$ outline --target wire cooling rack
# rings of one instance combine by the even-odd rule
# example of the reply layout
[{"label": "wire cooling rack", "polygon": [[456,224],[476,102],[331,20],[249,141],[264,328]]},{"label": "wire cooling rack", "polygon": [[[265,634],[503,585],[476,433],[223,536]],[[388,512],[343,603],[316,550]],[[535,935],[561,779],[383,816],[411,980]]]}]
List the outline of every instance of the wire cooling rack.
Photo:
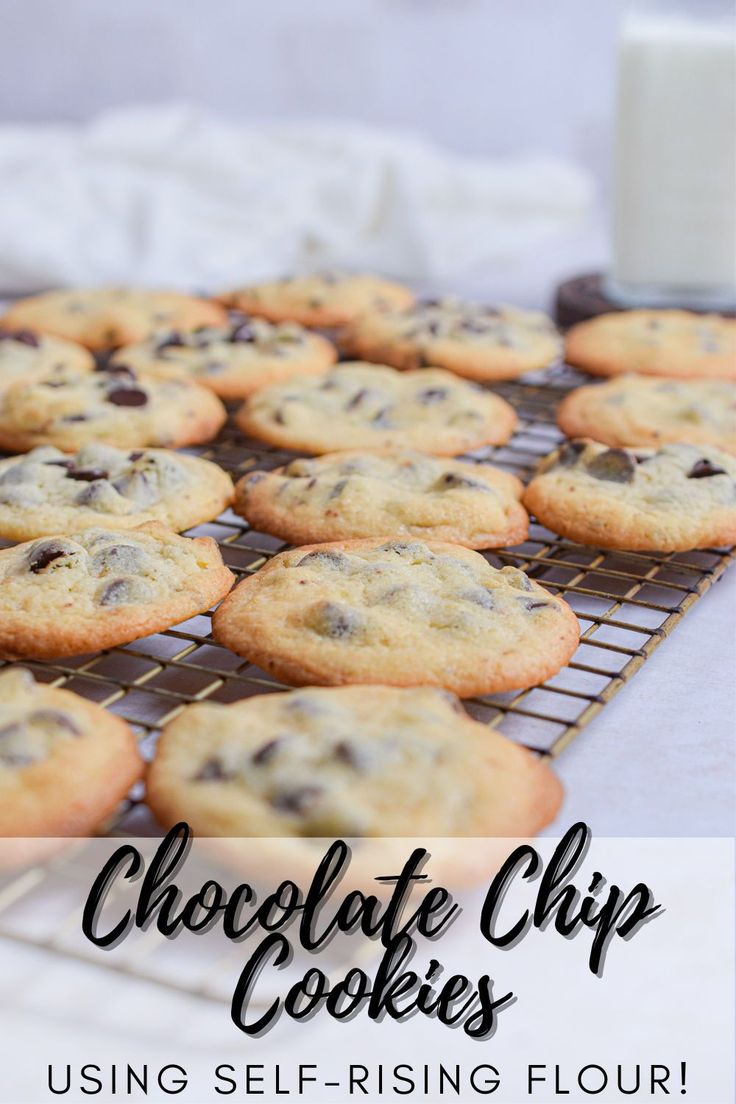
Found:
[{"label": "wire cooling rack", "polygon": [[[721,576],[735,555],[716,549],[673,554],[627,553],[582,546],[559,538],[533,521],[528,539],[521,545],[484,554],[493,565],[516,564],[545,586],[563,594],[581,621],[581,642],[572,660],[558,674],[536,688],[468,699],[467,709],[476,718],[542,755],[557,756],[636,673],[699,597]],[[26,663],[40,680],[62,686],[100,704],[129,721],[139,733],[144,754],[151,755],[159,729],[189,703],[206,699],[225,703],[282,688],[270,675],[215,643],[210,636],[210,615],[203,613],[171,629],[121,647],[51,663]],[[563,437],[555,424],[555,408],[562,395],[585,380],[565,365],[514,382],[497,385],[494,389],[514,405],[519,415],[518,429],[506,446],[482,448],[470,455],[477,462],[489,461],[527,479],[540,458],[552,450]],[[229,510],[215,521],[190,529],[187,535],[209,535],[218,542],[225,561],[239,578],[253,573],[287,545],[276,537],[255,531]],[[237,478],[255,467],[271,468],[287,462],[296,455],[247,439],[229,422],[216,441],[189,452],[215,461]],[[154,830],[136,790],[110,827],[127,835]]]}]

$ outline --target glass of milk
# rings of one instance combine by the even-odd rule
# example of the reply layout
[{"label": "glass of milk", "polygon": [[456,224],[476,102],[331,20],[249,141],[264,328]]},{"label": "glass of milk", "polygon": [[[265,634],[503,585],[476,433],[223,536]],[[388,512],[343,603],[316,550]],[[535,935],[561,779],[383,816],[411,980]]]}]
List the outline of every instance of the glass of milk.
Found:
[{"label": "glass of milk", "polygon": [[613,264],[606,291],[623,306],[688,306],[719,309],[736,307],[736,15],[733,0],[636,0],[626,6],[620,40],[616,131]]}]

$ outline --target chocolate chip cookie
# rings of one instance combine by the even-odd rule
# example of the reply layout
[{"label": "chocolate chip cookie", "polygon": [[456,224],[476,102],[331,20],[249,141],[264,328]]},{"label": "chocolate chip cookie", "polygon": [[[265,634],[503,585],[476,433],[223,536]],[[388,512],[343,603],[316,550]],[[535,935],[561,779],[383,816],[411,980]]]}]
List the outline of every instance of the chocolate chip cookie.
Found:
[{"label": "chocolate chip cookie", "polygon": [[336,359],[336,349],[324,337],[311,333],[296,323],[271,323],[263,319],[240,317],[226,327],[206,327],[191,333],[168,331],[139,344],[123,347],[112,359],[113,364],[129,365],[137,371],[163,378],[193,380],[207,387],[224,399],[243,399],[261,387],[295,377],[322,375]]},{"label": "chocolate chip cookie", "polygon": [[402,285],[371,275],[329,271],[303,276],[285,276],[280,279],[223,292],[217,299],[228,307],[274,321],[295,321],[307,326],[332,327],[346,323],[364,312],[406,307],[414,301],[413,293]]},{"label": "chocolate chip cookie", "polygon": [[487,444],[503,444],[509,439],[518,420],[512,407],[500,397],[438,368],[401,372],[390,367],[354,362],[339,364],[325,376],[271,386],[256,393],[238,412],[235,423],[247,434],[280,447],[320,454],[339,450],[362,449],[376,451],[410,448],[438,455],[457,455]]},{"label": "chocolate chip cookie", "polygon": [[682,551],[736,543],[736,458],[714,447],[670,443],[657,451],[610,448],[594,442],[570,441],[544,460],[523,497],[526,507],[549,529],[579,543],[633,551]]},{"label": "chocolate chip cookie", "polygon": [[88,653],[131,641],[169,627],[206,610],[223,597],[232,584],[233,575],[223,564],[219,550],[212,538],[182,538],[156,522],[125,532],[90,527],[71,536],[61,535],[31,541],[0,551],[0,658],[29,657],[47,659]]},{"label": "chocolate chip cookie", "polygon": [[94,367],[94,360],[91,354],[81,346],[59,338],[37,335],[29,330],[9,330],[0,328],[0,390],[16,382],[22,382],[41,377],[51,376],[68,368],[80,372],[91,371]]},{"label": "chocolate chip cookie", "polygon": [[567,334],[565,351],[567,362],[595,375],[611,376],[627,373],[690,379],[707,378],[736,380],[736,320],[716,315],[706,315],[680,310],[630,310],[601,315],[573,326]]},{"label": "chocolate chip cookie", "polygon": [[402,368],[438,366],[470,379],[485,381],[512,379],[545,366],[560,356],[561,343],[552,321],[542,313],[518,310],[508,306],[488,306],[450,298],[438,300],[425,300],[412,306],[361,315],[339,333],[340,347],[349,355]]},{"label": "chocolate chip cookie", "polygon": [[306,546],[277,555],[265,567],[239,585],[217,610],[212,623],[216,640],[289,684],[381,683],[400,686],[436,685],[465,696],[532,686],[558,671],[576,650],[579,632],[577,619],[569,607],[514,567],[494,568],[478,553],[454,544],[370,540]]},{"label": "chocolate chip cookie", "polygon": [[24,455],[0,461],[0,537],[22,541],[63,532],[70,533],[95,525],[118,529],[129,529],[149,521],[157,521],[179,531],[216,517],[230,504],[233,496],[232,481],[227,474],[212,462],[166,450],[146,449],[128,451],[101,444],[90,444],[70,456],[51,446],[41,446]]},{"label": "chocolate chip cookie", "polygon": [[21,329],[68,339],[95,351],[100,351],[145,340],[150,334],[166,329],[190,331],[202,326],[215,326],[227,323],[226,311],[215,303],[177,292],[126,288],[70,290],[59,289],[15,301],[0,323],[4,329]]},{"label": "chocolate chip cookie", "polygon": [[373,686],[313,689],[256,696],[229,706],[205,703],[190,706],[164,729],[147,779],[147,800],[165,828],[185,818],[199,836],[244,837],[382,837],[533,836],[555,816],[561,800],[561,786],[543,761],[466,715],[455,696],[434,688],[404,689]]},{"label": "chocolate chip cookie", "polygon": [[718,447],[736,454],[736,385],[726,380],[678,380],[626,375],[608,381],[579,388],[569,394],[559,406],[557,419],[561,429],[570,437],[588,437],[612,446],[657,446],[664,443],[679,442]]},{"label": "chocolate chip cookie", "polygon": [[424,454],[403,452],[391,455],[349,452],[324,455],[317,459],[298,459],[273,471],[253,471],[237,483],[235,508],[252,526],[295,544],[344,540],[374,536],[413,537],[457,543],[472,548],[487,548],[520,543],[528,534],[528,516],[519,501],[524,488],[517,477],[487,465],[431,457]]},{"label": "chocolate chip cookie", "polygon": [[23,452],[40,445],[51,445],[73,453],[86,444],[111,442],[126,449],[153,446],[182,447],[207,441],[216,435],[226,418],[225,407],[212,392],[192,382],[138,377],[132,369],[119,366],[109,366],[96,372],[60,371],[49,377],[12,385],[0,393],[0,449],[10,452]]},{"label": "chocolate chip cookie", "polygon": [[122,719],[69,691],[37,683],[31,674],[22,668],[10,667],[0,670],[0,837],[52,837],[89,835],[109,816],[144,770],[131,729]]}]

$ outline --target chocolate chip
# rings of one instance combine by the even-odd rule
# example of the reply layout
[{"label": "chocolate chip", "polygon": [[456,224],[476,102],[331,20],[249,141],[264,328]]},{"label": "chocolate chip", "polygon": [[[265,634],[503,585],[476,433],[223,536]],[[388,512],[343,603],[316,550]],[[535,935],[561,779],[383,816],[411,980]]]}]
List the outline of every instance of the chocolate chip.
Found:
[{"label": "chocolate chip", "polygon": [[181,334],[177,331],[173,331],[157,343],[156,348],[156,352],[161,352],[170,347],[181,347],[185,346],[185,342]]},{"label": "chocolate chip", "polygon": [[253,343],[257,341],[257,336],[251,325],[247,322],[243,322],[233,328],[228,339],[232,343]]},{"label": "chocolate chip", "polygon": [[594,457],[586,466],[588,474],[600,480],[625,484],[633,481],[636,470],[636,463],[630,454],[621,449],[613,448],[608,449]]},{"label": "chocolate chip", "polygon": [[489,490],[487,486],[478,481],[455,472],[446,472],[441,475],[436,482],[435,487],[441,490],[463,488],[467,488],[479,490]]},{"label": "chocolate chip", "polygon": [[325,792],[321,786],[313,785],[306,785],[296,788],[282,791],[271,798],[271,804],[277,811],[295,814],[302,814],[308,812]]},{"label": "chocolate chip", "polygon": [[364,767],[364,755],[361,754],[361,750],[353,743],[347,740],[341,740],[335,746],[333,750],[334,757],[339,761],[359,771]]},{"label": "chocolate chip", "polygon": [[417,401],[425,405],[443,401],[448,397],[448,388],[436,387],[434,388],[426,388],[416,394]]},{"label": "chocolate chip", "polygon": [[58,728],[74,736],[81,736],[82,732],[78,726],[68,715],[56,710],[44,709],[32,712],[27,719],[27,724],[31,725],[48,726]]},{"label": "chocolate chip", "polygon": [[68,472],[74,468],[75,464],[74,460],[50,460],[48,461],[44,461],[45,466],[56,466],[67,469]]},{"label": "chocolate chip", "polygon": [[21,722],[13,722],[0,727],[0,740],[3,740],[20,736],[24,730]]},{"label": "chocolate chip", "polygon": [[528,599],[519,599],[519,600],[527,610],[531,611],[542,608],[549,608],[555,604],[549,601]]},{"label": "chocolate chip", "polygon": [[486,609],[493,609],[495,604],[491,595],[484,587],[478,587],[466,590],[457,595],[460,600],[470,602]]},{"label": "chocolate chip", "polygon": [[99,373],[105,373],[106,375],[118,378],[126,378],[132,380],[136,380],[137,376],[134,369],[126,365],[120,364],[103,363],[96,366],[95,371]]},{"label": "chocolate chip", "polygon": [[125,604],[140,604],[152,599],[153,593],[149,584],[140,578],[122,577],[114,579],[101,587],[96,596],[97,603],[102,606],[111,606]]},{"label": "chocolate chip", "polygon": [[725,470],[715,465],[705,458],[702,458],[695,463],[686,478],[697,479],[704,478],[722,474],[726,474]]},{"label": "chocolate chip", "polygon": [[230,780],[236,777],[236,773],[226,770],[220,760],[216,758],[209,758],[203,765],[197,773],[192,777],[192,781],[225,781]]},{"label": "chocolate chip", "polygon": [[30,552],[29,569],[32,573],[37,574],[44,570],[52,563],[59,559],[77,554],[76,550],[72,550],[66,545],[54,540],[49,540],[35,545]]},{"label": "chocolate chip", "polygon": [[565,442],[559,449],[556,457],[555,464],[559,466],[568,467],[574,466],[585,448],[585,442],[574,440]]},{"label": "chocolate chip", "polygon": [[363,403],[370,393],[367,388],[362,388],[351,397],[345,405],[344,409],[347,411],[353,410],[357,408]]},{"label": "chocolate chip", "polygon": [[372,417],[371,421],[373,425],[382,428],[390,428],[392,424],[391,419],[391,415],[392,407],[388,406],[383,408]]},{"label": "chocolate chip", "polygon": [[109,473],[103,469],[97,468],[72,468],[67,469],[66,478],[86,482],[93,482],[99,480],[105,480],[109,478]]},{"label": "chocolate chip", "polygon": [[325,601],[312,610],[309,620],[311,627],[321,635],[337,640],[345,639],[355,635],[360,625],[360,621],[355,611],[338,603]]},{"label": "chocolate chip", "polygon": [[118,406],[139,407],[148,404],[148,397],[144,391],[138,388],[119,387],[112,390],[106,396],[107,401]]},{"label": "chocolate chip", "polygon": [[78,414],[72,414],[63,416],[60,420],[65,423],[81,423],[89,420],[88,415],[80,413]]},{"label": "chocolate chip", "polygon": [[422,298],[418,304],[419,308],[427,308],[442,307],[442,300],[439,298]]},{"label": "chocolate chip", "polygon": [[38,336],[31,331],[26,329],[15,330],[17,331],[0,330],[0,340],[13,340],[28,346],[36,348],[40,347],[40,340]]},{"label": "chocolate chip", "polygon": [[110,571],[115,572],[138,573],[145,565],[147,557],[145,552],[137,546],[122,544],[118,545],[111,545],[94,554],[90,563],[90,572],[94,575],[100,575]]},{"label": "chocolate chip", "polygon": [[132,462],[136,462],[142,458],[145,455],[144,451],[137,450],[132,452],[128,455],[128,460]]},{"label": "chocolate chip", "polygon": [[299,567],[312,565],[316,565],[339,569],[344,569],[347,563],[347,558],[344,554],[330,550],[317,550],[307,554],[298,561],[294,566]]},{"label": "chocolate chip", "polygon": [[279,738],[275,738],[265,744],[251,756],[251,762],[258,767],[264,765],[272,760],[283,741]]},{"label": "chocolate chip", "polygon": [[338,481],[330,491],[327,501],[330,501],[340,496],[347,485],[349,480],[346,478]]}]

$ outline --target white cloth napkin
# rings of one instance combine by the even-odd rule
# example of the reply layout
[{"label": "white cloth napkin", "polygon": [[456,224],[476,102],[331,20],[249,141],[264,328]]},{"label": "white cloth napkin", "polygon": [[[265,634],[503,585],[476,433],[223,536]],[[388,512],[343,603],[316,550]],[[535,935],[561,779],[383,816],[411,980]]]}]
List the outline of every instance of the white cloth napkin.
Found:
[{"label": "white cloth napkin", "polygon": [[590,209],[592,184],[581,168],[552,157],[472,158],[450,153],[412,135],[337,123],[236,124],[180,104],[113,111],[85,124],[0,125],[0,174],[4,199],[0,208],[0,291],[27,292],[54,285],[132,283],[206,289],[293,271],[332,266],[370,269],[421,282],[471,281],[488,267],[516,262],[548,241],[577,230]]}]

